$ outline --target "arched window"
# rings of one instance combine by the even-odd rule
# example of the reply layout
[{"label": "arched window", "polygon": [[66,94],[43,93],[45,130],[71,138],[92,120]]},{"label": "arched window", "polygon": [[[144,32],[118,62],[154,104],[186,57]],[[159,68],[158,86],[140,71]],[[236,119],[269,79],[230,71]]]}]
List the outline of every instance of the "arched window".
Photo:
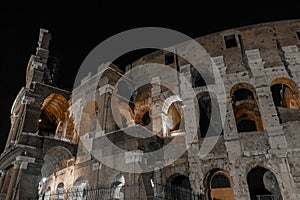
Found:
[{"label": "arched window", "polygon": [[222,170],[214,169],[209,173],[207,177],[208,185],[208,199],[211,200],[232,200],[234,199],[234,195],[231,182],[231,178],[228,174],[228,173]]},{"label": "arched window", "polygon": [[163,136],[167,136],[171,135],[171,132],[175,130],[185,129],[184,128],[183,112],[182,105],[183,107],[182,101],[178,96],[174,95],[167,98],[164,102],[162,109],[162,118],[163,132]]},{"label": "arched window", "polygon": [[138,111],[135,114],[135,123],[138,124],[142,125],[143,126],[149,126],[151,123],[151,119],[150,115],[151,111],[151,106],[149,105],[144,105],[140,107],[139,107]]},{"label": "arched window", "polygon": [[82,177],[79,177],[74,183],[70,193],[70,200],[86,200],[87,198],[87,191],[89,188],[88,181]]},{"label": "arched window", "polygon": [[167,194],[168,198],[168,199],[177,200],[188,200],[192,199],[191,192],[191,187],[189,179],[187,176],[179,174],[175,174],[168,178]]},{"label": "arched window", "polygon": [[240,89],[235,90],[233,94],[234,98],[233,100],[235,101],[248,100],[254,100],[254,97],[253,92],[248,89],[242,88],[238,88]]},{"label": "arched window", "polygon": [[46,191],[44,195],[43,196],[43,200],[50,200],[51,198],[51,187],[49,186]]},{"label": "arched window", "polygon": [[238,132],[246,132],[257,131],[257,129],[255,121],[247,119],[245,119],[241,121],[237,124],[237,128]]},{"label": "arched window", "polygon": [[217,98],[214,94],[206,92],[204,92],[197,95],[199,114],[198,136],[199,138],[203,138],[207,136],[215,136],[222,135],[223,133],[222,123],[221,118],[219,104],[217,100]]},{"label": "arched window", "polygon": [[58,94],[50,94],[49,96],[45,98],[41,107],[41,112],[39,120],[39,134],[42,135],[54,135],[58,124],[65,119],[65,113],[67,110],[69,106],[68,102],[62,95]]},{"label": "arched window", "polygon": [[296,84],[290,79],[286,78],[278,78],[274,80],[273,80],[271,84],[271,89],[273,101],[276,107],[290,108],[293,109],[300,109],[300,105],[298,97],[298,93]]},{"label": "arched window", "polygon": [[214,85],[215,83],[215,81],[213,73],[207,70],[201,71],[201,74],[195,67],[191,65],[190,71],[192,76],[191,78],[192,86],[192,87],[197,88],[197,87],[201,87],[209,85]]},{"label": "arched window", "polygon": [[233,109],[238,132],[245,132],[260,131],[264,130],[260,112],[259,109],[256,99],[255,88],[252,86],[246,83],[239,83],[235,85],[234,85],[231,90],[232,104]]},{"label": "arched window", "polygon": [[56,198],[54,199],[59,200],[64,200],[65,194],[64,184],[65,183],[61,182],[57,185],[56,194]]},{"label": "arched window", "polygon": [[124,191],[125,179],[123,175],[122,174],[118,174],[114,179],[113,183],[112,184],[112,191],[111,195],[112,199],[124,199]]},{"label": "arched window", "polygon": [[[121,128],[129,127],[135,125],[134,118],[132,110],[129,105],[123,102],[120,103],[119,104],[119,108],[120,118],[117,122],[118,126]],[[143,119],[142,120],[143,122]]]},{"label": "arched window", "polygon": [[44,157],[44,163],[41,170],[41,173],[43,177],[47,177],[49,176],[56,171],[57,171],[66,167],[67,167],[67,160],[68,160],[74,157],[73,156],[71,152],[66,148],[62,146],[55,146],[48,150]]},{"label": "arched window", "polygon": [[215,173],[212,178],[211,181],[211,187],[212,189],[221,188],[231,188],[230,180],[229,179],[225,174],[221,173]]},{"label": "arched window", "polygon": [[247,181],[251,200],[264,199],[271,199],[269,200],[278,199],[282,199],[279,186],[276,178],[274,174],[269,170],[265,168],[261,167],[256,167],[251,170],[250,171],[247,176]]},{"label": "arched window", "polygon": [[133,96],[130,99],[131,104],[134,104],[129,106],[134,109],[134,119],[136,124],[141,124],[139,125],[145,126],[149,125],[151,120],[150,121],[151,110],[150,112],[151,107],[151,103],[150,99],[152,99],[152,84],[148,83],[150,84],[146,84],[138,88],[133,92]]}]

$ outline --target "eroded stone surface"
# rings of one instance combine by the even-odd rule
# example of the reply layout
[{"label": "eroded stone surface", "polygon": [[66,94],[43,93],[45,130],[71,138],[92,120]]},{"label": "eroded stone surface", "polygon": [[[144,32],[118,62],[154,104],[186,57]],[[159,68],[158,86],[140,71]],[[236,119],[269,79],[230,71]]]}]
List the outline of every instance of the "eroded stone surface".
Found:
[{"label": "eroded stone surface", "polygon": [[[125,183],[125,199],[141,199],[158,194],[164,197],[174,198],[170,191],[152,187],[153,182],[163,185],[177,185],[201,194],[204,199],[253,199],[259,190],[278,199],[293,200],[300,198],[299,131],[300,54],[299,50],[300,20],[288,21],[260,24],[228,30],[195,39],[208,53],[204,55],[194,55],[194,51],[184,44],[179,49],[183,55],[188,53],[195,60],[204,58],[203,64],[207,69],[206,74],[199,74],[194,66],[186,60],[173,54],[157,51],[141,58],[126,67],[124,72],[111,63],[101,65],[96,75],[89,74],[81,81],[81,85],[70,92],[54,87],[48,73],[52,66],[47,61],[49,54],[48,45],[52,35],[48,31],[41,29],[38,49],[36,55],[31,56],[27,67],[26,86],[21,89],[12,108],[11,120],[12,124],[7,144],[0,161],[1,176],[0,181],[0,193],[8,199],[27,199],[44,195],[55,194],[59,190],[70,193],[75,190],[89,189],[110,188],[114,185],[122,187]],[[166,74],[152,78],[147,86],[135,89],[134,81],[146,79],[142,74],[136,77],[127,77],[130,81],[125,85],[116,85],[122,74],[147,63],[165,64],[167,58],[169,67],[176,70],[188,80],[196,93],[196,99],[192,98],[188,92],[187,86],[176,77]],[[130,167],[142,168],[146,165],[153,166],[177,156],[175,161],[161,169],[145,173],[132,173],[116,170],[123,161]],[[156,151],[169,144],[173,139],[176,147],[188,148],[178,156],[176,149],[166,158],[164,152],[156,157],[133,156],[138,152],[145,154]],[[130,99],[116,97],[114,92],[121,92],[127,89],[134,91]],[[215,110],[219,120],[224,123],[222,129],[218,129],[218,120],[210,121],[211,110]],[[212,138],[206,133],[209,123],[214,129]],[[111,166],[107,166],[98,159],[104,157],[111,161]],[[217,109],[210,109],[214,98],[221,106]],[[164,80],[173,80],[169,89],[162,84]],[[213,65],[219,74],[213,78]],[[220,178],[222,186],[213,181]],[[124,193],[113,192],[120,198]],[[113,113],[115,108],[120,108],[119,112]],[[120,149],[111,148],[110,143]],[[201,76],[210,81],[205,83]],[[225,190],[217,189],[224,186]],[[130,152],[124,153],[122,149]],[[226,90],[223,94],[222,87]],[[130,185],[140,186],[135,188]],[[152,68],[153,74],[156,69]]]}]

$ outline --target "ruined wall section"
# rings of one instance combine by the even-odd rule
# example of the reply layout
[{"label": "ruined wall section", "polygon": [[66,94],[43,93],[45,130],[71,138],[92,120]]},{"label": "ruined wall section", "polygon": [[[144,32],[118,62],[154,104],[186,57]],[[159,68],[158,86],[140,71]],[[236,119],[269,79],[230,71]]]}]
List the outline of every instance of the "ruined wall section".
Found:
[{"label": "ruined wall section", "polygon": [[[213,84],[200,85],[194,85],[194,90],[200,95],[204,92],[208,92],[208,85],[211,90],[216,95],[218,102],[226,106],[226,111],[219,114],[224,121],[223,133],[214,145],[213,137],[205,141],[196,137],[187,152],[172,165],[153,173],[153,178],[160,183],[167,184],[167,179],[173,174],[181,173],[188,177],[193,191],[198,192],[208,198],[208,174],[214,169],[221,169],[227,172],[232,180],[232,185],[235,199],[250,199],[247,177],[252,168],[259,166],[266,168],[275,174],[283,199],[299,199],[299,149],[297,128],[300,120],[296,118],[281,123],[277,110],[272,98],[271,84],[275,79],[282,80],[290,79],[295,83],[298,96],[300,89],[300,71],[299,34],[300,20],[263,24],[238,28],[217,33],[195,39],[206,49],[210,57],[211,65],[219,69],[220,75]],[[66,181],[67,189],[71,190],[72,184],[81,176],[85,176],[92,188],[107,187],[111,186],[111,181],[118,172],[102,165],[89,153],[93,150],[97,152],[110,152],[111,150],[101,143],[101,137],[108,133],[116,137],[115,141],[124,146],[129,150],[133,150],[138,147],[141,142],[134,140],[127,140],[117,129],[114,119],[110,113],[110,96],[115,89],[115,82],[121,77],[121,72],[117,74],[113,66],[111,70],[109,65],[104,65],[98,72],[105,71],[104,75],[87,76],[79,87],[73,91],[73,99],[70,111],[74,117],[75,128],[79,145],[75,164],[58,172],[57,180]],[[245,85],[249,85],[248,89],[254,90],[254,96],[261,115],[262,130],[247,132],[238,132],[233,106],[232,89],[238,85],[242,89]],[[127,66],[126,70],[149,63],[156,63],[165,64],[178,71],[185,77],[192,82],[195,75],[192,65],[182,58],[173,55],[174,60],[169,64],[166,60],[171,52],[157,51],[138,60]],[[96,118],[100,124],[97,126],[83,127],[95,113],[104,113]],[[215,145],[205,157],[199,157],[199,149],[203,146]],[[128,173],[125,179],[131,183],[138,183],[138,178]],[[190,112],[195,110],[185,110],[185,121],[187,127],[191,118]],[[148,96],[162,92],[160,87],[155,87],[155,92],[148,90]],[[139,108],[147,104],[141,96],[140,102],[136,102]],[[225,96],[222,95],[219,89],[220,84],[224,84],[225,90]],[[58,187],[51,176],[49,184],[53,188]],[[166,91],[161,95],[166,98],[172,94]],[[159,76],[151,83],[159,85]],[[181,85],[175,80],[174,88]],[[189,52],[188,47],[181,50]],[[122,159],[126,159],[123,155],[119,155]],[[157,109],[163,104],[158,103]],[[189,98],[187,102],[193,102]],[[92,102],[91,107],[87,106]],[[94,102],[95,98],[98,106]]]},{"label": "ruined wall section", "polygon": [[[294,165],[289,165],[287,156],[288,152],[298,152],[297,144],[292,141],[297,134],[291,131],[288,124],[281,124],[276,107],[273,101],[271,87],[274,80],[290,80],[295,83],[295,95],[299,98],[299,43],[299,30],[300,24],[299,20],[292,20],[273,23],[260,24],[228,30],[202,37],[196,39],[207,51],[211,57],[212,63],[220,70],[222,81],[225,85],[226,97],[223,101],[226,105],[226,115],[224,127],[224,143],[226,148],[224,153],[229,155],[222,158],[226,166],[218,166],[217,161],[222,154],[217,152],[209,157],[212,157],[207,165],[211,167],[228,168],[233,178],[233,182],[242,184],[234,184],[235,197],[238,199],[246,197],[249,192],[245,193],[248,189],[245,177],[249,171],[240,169],[246,168],[248,160],[252,160],[255,165],[260,165],[272,169],[278,179],[281,191],[284,199],[295,199],[298,194],[295,185],[296,178],[295,173],[291,176]],[[247,133],[238,133],[234,113],[232,109],[232,101],[231,90],[235,85],[242,83],[247,83],[255,88],[255,95],[261,116],[263,131]],[[190,156],[190,160],[189,177],[194,186],[195,190],[206,187],[201,183],[197,183],[200,177],[204,177],[205,173],[202,174],[197,166],[201,166],[202,160],[196,157]],[[132,67],[149,62],[164,64],[165,54],[161,51],[139,59],[133,63]],[[179,62],[175,63],[179,68],[185,67],[187,63],[179,58]],[[204,86],[199,88],[194,89],[198,91],[204,91],[208,90]],[[294,117],[293,121],[298,121],[300,120]],[[290,163],[296,161],[290,158]],[[290,157],[295,153],[289,153]],[[297,123],[293,122],[293,126]],[[260,164],[257,160],[261,160]]]}]

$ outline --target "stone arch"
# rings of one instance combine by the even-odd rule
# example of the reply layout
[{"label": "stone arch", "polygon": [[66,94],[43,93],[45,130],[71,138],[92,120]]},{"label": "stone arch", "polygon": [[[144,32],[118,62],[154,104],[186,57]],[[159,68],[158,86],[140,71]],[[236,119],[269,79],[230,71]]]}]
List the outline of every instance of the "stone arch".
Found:
[{"label": "stone arch", "polygon": [[234,113],[235,120],[237,127],[237,131],[240,132],[263,131],[264,129],[258,104],[257,99],[256,91],[254,87],[248,83],[242,82],[243,83],[238,83],[234,85],[231,89],[231,93],[232,105]]},{"label": "stone arch", "polygon": [[135,123],[138,124],[145,126],[150,124],[151,122],[150,114],[151,110],[151,105],[147,104],[148,105],[144,105],[140,107],[139,108],[136,112],[135,115]]},{"label": "stone arch", "polygon": [[[49,179],[45,177],[41,178],[41,179],[38,185],[38,194],[40,198],[41,196],[43,200],[45,197],[45,195],[48,189],[51,193],[51,187],[49,185]],[[48,194],[47,196],[49,196]]]},{"label": "stone arch", "polygon": [[282,198],[280,190],[277,179],[274,173],[268,169],[260,166],[256,166],[249,171],[247,175],[247,180],[250,197],[251,200],[255,200],[258,198],[262,198],[262,197],[270,199],[275,199],[282,200]]},{"label": "stone arch", "polygon": [[[193,88],[201,87],[209,85],[214,85],[215,83],[214,77],[213,73],[208,70],[205,70],[200,73],[195,67],[191,65],[190,69],[191,75],[191,83]],[[205,79],[203,78],[204,76],[205,78]]]},{"label": "stone arch", "polygon": [[[239,90],[242,90],[247,92],[246,90],[250,91],[253,94],[249,94],[256,100],[257,99],[256,92],[255,86],[254,88],[250,83],[244,82],[240,82],[235,84],[231,87],[230,92],[231,95],[233,101],[234,100],[234,96],[232,95],[236,94],[235,92]],[[242,95],[245,97],[248,97],[244,95]],[[248,94],[250,93],[245,93]],[[248,98],[243,98],[246,99]]]},{"label": "stone arch", "polygon": [[50,200],[51,198],[51,188],[49,185],[45,192],[43,196],[43,200]]},{"label": "stone arch", "polygon": [[55,196],[56,196],[55,199],[58,200],[64,200],[66,196],[65,192],[66,193],[64,184],[65,183],[61,182],[57,184]]},{"label": "stone arch", "polygon": [[99,118],[99,106],[97,102],[95,101],[91,101],[85,105],[82,111],[81,116],[79,131],[79,136],[84,135],[82,134],[88,133],[95,130],[99,129],[98,116]]},{"label": "stone arch", "polygon": [[[198,138],[203,138],[207,136],[214,136],[222,135],[223,133],[222,123],[220,110],[218,100],[217,102],[217,97],[214,93],[206,91],[205,92],[201,92],[196,96],[199,110],[198,117],[198,124],[199,122],[198,129]],[[210,126],[212,127],[211,132],[207,135]],[[211,113],[213,109],[214,113]],[[213,121],[210,119],[214,119]]]},{"label": "stone arch", "polygon": [[134,120],[136,124],[139,124],[143,126],[148,126],[149,124],[149,128],[151,123],[152,123],[150,115],[151,115],[151,109],[152,89],[152,84],[150,83],[148,83],[136,89],[133,93],[130,99],[131,104],[130,107],[130,108],[134,110]]},{"label": "stone arch", "polygon": [[163,136],[166,137],[170,135],[170,131],[182,129],[184,128],[184,125],[182,125],[184,115],[182,107],[183,106],[182,101],[182,100],[179,96],[175,95],[169,97],[164,101],[162,109],[162,122],[163,132]]},{"label": "stone arch", "polygon": [[191,192],[192,190],[190,182],[188,177],[182,174],[179,174],[178,173],[171,175],[167,180],[167,194],[168,199],[181,200],[188,200],[192,199]]},{"label": "stone arch", "polygon": [[290,79],[285,77],[280,77],[282,78],[277,78],[273,80],[270,84],[271,91],[274,104],[277,107],[281,107],[295,109],[300,109],[299,95],[298,88],[296,84],[293,80]]},{"label": "stone arch", "polygon": [[44,135],[54,135],[57,127],[60,122],[65,120],[65,113],[69,107],[69,103],[65,97],[59,94],[53,93],[51,94],[45,98],[41,106],[41,113],[38,121],[39,123],[38,127],[39,133],[39,134]]},{"label": "stone arch", "polygon": [[60,169],[62,169],[68,166],[68,161],[73,158],[73,156],[71,152],[66,148],[62,146],[57,146],[53,147],[47,151],[44,157],[44,163],[41,170],[42,177],[47,177],[56,171]]},{"label": "stone arch", "polygon": [[238,107],[240,108],[235,111],[235,116],[237,127],[238,132],[242,132],[259,131],[263,130],[263,125],[260,116],[257,106],[249,104],[247,105]]},{"label": "stone arch", "polygon": [[134,117],[132,110],[129,105],[123,102],[120,102],[119,105],[120,119],[118,120],[120,120],[117,124],[123,125],[120,127],[124,128],[122,127],[129,127],[134,125],[135,124]]},{"label": "stone arch", "polygon": [[75,127],[74,117],[69,108],[64,114],[65,114],[65,119],[64,121],[60,121],[57,126],[55,134],[56,138],[58,138],[65,141],[69,141],[69,142],[73,143],[77,141],[77,136],[76,132]]},{"label": "stone arch", "polygon": [[111,185],[112,191],[111,195],[112,199],[124,199],[124,193],[125,179],[124,175],[121,173],[120,173],[116,175],[113,180]]},{"label": "stone arch", "polygon": [[231,175],[230,177],[229,173],[221,169],[211,169],[206,176],[205,180],[205,184],[203,184],[207,186],[207,198],[210,200],[218,199],[219,200],[233,200],[234,198],[234,194],[232,186],[233,185]]},{"label": "stone arch", "polygon": [[[257,164],[257,162],[249,162],[245,168],[245,173],[247,174],[254,168],[259,167],[264,168],[270,171],[274,174],[279,174],[279,170],[278,168],[274,168],[274,166],[271,167],[270,165],[266,164]],[[278,180],[280,180],[280,177],[277,177]]]},{"label": "stone arch", "polygon": [[90,187],[89,184],[88,180],[83,176],[81,176],[77,178],[72,187],[70,193],[70,200],[86,200],[87,198],[87,194]]}]

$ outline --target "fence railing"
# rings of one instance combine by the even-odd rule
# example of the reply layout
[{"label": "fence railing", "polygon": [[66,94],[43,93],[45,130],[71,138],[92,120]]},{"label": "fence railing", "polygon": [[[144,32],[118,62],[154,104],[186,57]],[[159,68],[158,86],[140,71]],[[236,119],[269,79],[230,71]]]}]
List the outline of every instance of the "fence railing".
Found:
[{"label": "fence railing", "polygon": [[275,200],[274,196],[272,195],[257,195],[256,198],[256,200]]},{"label": "fence railing", "polygon": [[109,188],[89,189],[81,190],[59,193],[45,194],[38,197],[31,198],[30,200],[203,200],[200,194],[195,193],[189,189],[172,185],[168,186],[164,186],[159,184],[153,184],[150,188],[146,188],[142,185],[133,185],[118,187]]}]

